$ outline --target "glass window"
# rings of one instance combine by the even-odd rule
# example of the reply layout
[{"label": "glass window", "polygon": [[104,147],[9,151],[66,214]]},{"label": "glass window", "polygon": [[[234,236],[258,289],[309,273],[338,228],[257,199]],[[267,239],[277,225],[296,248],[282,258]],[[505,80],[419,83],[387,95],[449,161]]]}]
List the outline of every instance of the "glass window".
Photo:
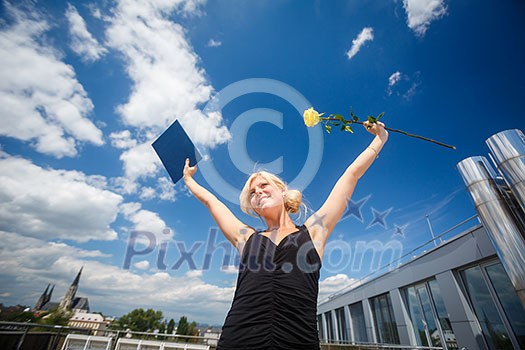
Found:
[{"label": "glass window", "polygon": [[325,313],[325,318],[327,329],[327,340],[330,341],[334,340],[335,339],[334,334],[334,330],[332,318],[331,313],[331,311],[329,311]]},{"label": "glass window", "polygon": [[345,342],[350,340],[349,333],[349,328],[348,330],[346,319],[344,307],[335,310],[338,328],[338,336],[339,341],[343,341]]},{"label": "glass window", "polygon": [[375,329],[378,337],[379,342],[391,344],[400,344],[399,335],[398,337],[397,327],[393,313],[389,293],[370,299],[374,322]]},{"label": "glass window", "polygon": [[485,269],[487,273],[501,305],[511,326],[517,341],[520,345],[520,348],[525,349],[525,311],[517,296],[510,280],[501,263],[497,263],[486,267]]},{"label": "glass window", "polygon": [[417,287],[417,292],[419,296],[424,316],[424,319],[426,323],[428,332],[433,346],[442,346],[440,334],[437,325],[432,309],[430,298],[425,285],[421,285]]},{"label": "glass window", "polygon": [[438,284],[435,280],[431,280],[427,282],[428,284],[435,309],[439,322],[444,340],[448,349],[458,349],[458,346],[455,335],[452,329],[450,320],[443,300],[441,294]]},{"label": "glass window", "polygon": [[368,342],[368,339],[366,331],[366,326],[363,309],[362,302],[358,302],[349,306],[351,321],[353,332],[353,337],[354,337],[353,341],[358,342]]},{"label": "glass window", "polygon": [[317,317],[318,327],[319,337],[321,340],[325,340],[325,336],[323,326],[322,316],[320,313]]},{"label": "glass window", "polygon": [[408,310],[416,337],[417,345],[422,346],[428,346],[429,344],[422,313],[420,304],[416,292],[416,288],[414,286],[404,289],[405,304]]},{"label": "glass window", "polygon": [[506,329],[493,301],[488,288],[483,278],[479,265],[460,272],[473,308],[481,327],[486,340],[490,349],[495,349],[502,350],[507,349],[511,350],[513,347]]}]

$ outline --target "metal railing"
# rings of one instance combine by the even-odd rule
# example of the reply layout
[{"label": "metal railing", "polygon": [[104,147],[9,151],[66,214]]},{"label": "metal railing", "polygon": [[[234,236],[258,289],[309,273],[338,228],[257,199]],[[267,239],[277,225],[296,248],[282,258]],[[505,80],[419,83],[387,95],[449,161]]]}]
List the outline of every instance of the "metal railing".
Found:
[{"label": "metal railing", "polygon": [[61,350],[68,334],[77,334],[89,336],[95,336],[108,337],[113,339],[112,346],[114,350],[120,338],[129,339],[138,339],[146,341],[150,340],[164,342],[176,342],[192,344],[207,344],[216,340],[216,339],[199,336],[195,336],[175,334],[140,332],[124,330],[100,329],[89,329],[74,327],[55,325],[49,325],[30,323],[8,322],[0,321],[0,349],[5,350]]}]

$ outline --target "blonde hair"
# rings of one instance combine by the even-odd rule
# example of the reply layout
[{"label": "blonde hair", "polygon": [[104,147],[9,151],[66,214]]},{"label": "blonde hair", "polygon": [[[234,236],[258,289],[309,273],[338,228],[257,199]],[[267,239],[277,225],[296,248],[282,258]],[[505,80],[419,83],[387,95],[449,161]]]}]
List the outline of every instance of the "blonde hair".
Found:
[{"label": "blonde hair", "polygon": [[288,189],[287,184],[277,176],[271,173],[264,171],[260,171],[250,175],[243,188],[240,194],[240,207],[242,211],[252,216],[258,216],[251,204],[250,197],[250,186],[254,179],[260,176],[270,183],[273,186],[283,191],[285,196],[283,198],[286,211],[291,214],[295,214],[299,212],[302,206],[305,206],[302,202],[302,193],[297,190],[292,190]]}]

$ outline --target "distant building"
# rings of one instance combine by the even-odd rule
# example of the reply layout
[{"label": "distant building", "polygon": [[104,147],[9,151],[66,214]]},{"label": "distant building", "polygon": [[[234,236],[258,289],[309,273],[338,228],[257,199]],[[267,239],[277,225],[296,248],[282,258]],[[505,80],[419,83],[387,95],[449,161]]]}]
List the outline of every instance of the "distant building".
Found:
[{"label": "distant building", "polygon": [[218,341],[222,330],[218,329],[208,328],[203,333],[199,334],[205,338],[205,343],[210,346],[216,347],[218,345]]},{"label": "distant building", "polygon": [[102,314],[92,313],[76,312],[70,319],[67,326],[90,329],[94,331],[93,335],[100,335],[96,333],[105,331],[108,327],[112,320],[105,318]]},{"label": "distant building", "polygon": [[79,271],[75,279],[60,302],[52,302],[51,299],[55,285],[48,284],[48,285],[43,293],[39,298],[35,304],[34,311],[50,311],[56,309],[64,311],[71,311],[89,313],[90,310],[88,298],[84,297],[77,297],[76,293],[78,289],[79,282],[83,267]]}]

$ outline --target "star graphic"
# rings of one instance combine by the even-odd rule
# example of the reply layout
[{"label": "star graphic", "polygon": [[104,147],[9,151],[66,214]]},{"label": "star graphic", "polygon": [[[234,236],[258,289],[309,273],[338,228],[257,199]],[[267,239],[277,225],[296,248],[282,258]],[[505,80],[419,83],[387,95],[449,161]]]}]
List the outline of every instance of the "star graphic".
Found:
[{"label": "star graphic", "polygon": [[315,227],[317,225],[322,226],[320,227],[324,228],[324,225],[323,220],[326,215],[327,214],[322,215],[322,216],[316,213],[313,213],[312,215],[313,221],[311,225],[311,227]]},{"label": "star graphic", "polygon": [[368,197],[363,198],[358,201],[354,201],[350,199],[348,202],[346,210],[343,215],[341,219],[342,220],[343,220],[353,215],[354,216],[361,222],[363,222],[363,217],[361,211],[361,209],[366,202],[370,199],[371,195],[366,196]]},{"label": "star graphic", "polygon": [[386,218],[386,216],[392,211],[392,207],[382,212],[380,212],[374,208],[371,208],[374,217],[372,221],[368,224],[367,229],[377,224],[381,226],[385,229],[387,229]]},{"label": "star graphic", "polygon": [[401,238],[405,238],[404,230],[407,228],[408,224],[401,226],[394,224],[395,228],[392,237],[400,236]]}]

